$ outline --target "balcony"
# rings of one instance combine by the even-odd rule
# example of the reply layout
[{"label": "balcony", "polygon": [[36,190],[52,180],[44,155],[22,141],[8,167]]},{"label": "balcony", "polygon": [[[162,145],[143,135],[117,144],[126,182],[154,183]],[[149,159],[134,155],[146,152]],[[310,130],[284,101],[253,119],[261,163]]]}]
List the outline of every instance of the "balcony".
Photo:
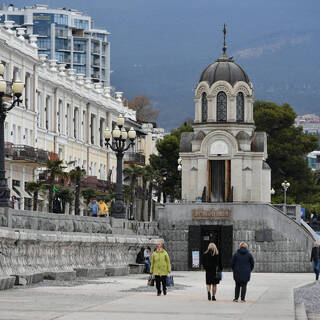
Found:
[{"label": "balcony", "polygon": [[5,145],[5,156],[9,158],[14,162],[15,162],[38,165],[45,165],[47,160],[49,159],[48,152],[44,150],[35,148],[31,146],[23,145],[15,145],[11,143],[7,142]]},{"label": "balcony", "polygon": [[139,153],[133,152],[126,152],[124,156],[124,163],[127,164],[134,164],[142,166],[146,165],[145,164],[145,155]]}]

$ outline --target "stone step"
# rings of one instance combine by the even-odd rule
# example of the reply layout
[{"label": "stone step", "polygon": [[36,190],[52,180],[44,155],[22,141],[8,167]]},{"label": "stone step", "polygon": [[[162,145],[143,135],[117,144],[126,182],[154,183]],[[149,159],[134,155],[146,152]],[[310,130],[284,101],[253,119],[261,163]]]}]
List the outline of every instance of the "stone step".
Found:
[{"label": "stone step", "polygon": [[145,267],[147,267],[143,264],[129,264],[129,268],[130,274],[140,274],[144,273]]},{"label": "stone step", "polygon": [[8,277],[0,277],[0,290],[5,290],[13,288],[15,281],[15,277],[11,276],[6,276]]},{"label": "stone step", "polygon": [[74,280],[76,277],[76,271],[61,271],[57,272],[56,271],[52,272],[45,272],[44,275],[44,279],[48,280],[52,280],[69,281]]},{"label": "stone step", "polygon": [[15,277],[15,285],[29,285],[41,282],[44,278],[44,273],[35,273],[31,274],[16,274],[11,276]]},{"label": "stone step", "polygon": [[105,268],[75,268],[76,276],[76,277],[80,277],[95,278],[105,277]]},{"label": "stone step", "polygon": [[105,268],[105,274],[108,276],[125,276],[129,274],[129,266],[110,266]]}]

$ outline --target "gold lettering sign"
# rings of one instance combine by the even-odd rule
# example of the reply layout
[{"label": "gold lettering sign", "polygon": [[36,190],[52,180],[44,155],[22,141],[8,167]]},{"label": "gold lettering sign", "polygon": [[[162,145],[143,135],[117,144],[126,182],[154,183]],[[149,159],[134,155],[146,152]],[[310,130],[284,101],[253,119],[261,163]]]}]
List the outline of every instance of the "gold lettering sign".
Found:
[{"label": "gold lettering sign", "polygon": [[208,209],[204,209],[198,208],[200,209],[192,209],[192,220],[203,220],[207,219],[211,220],[218,219],[230,219],[231,217],[231,209],[221,209],[215,210],[214,208]]}]

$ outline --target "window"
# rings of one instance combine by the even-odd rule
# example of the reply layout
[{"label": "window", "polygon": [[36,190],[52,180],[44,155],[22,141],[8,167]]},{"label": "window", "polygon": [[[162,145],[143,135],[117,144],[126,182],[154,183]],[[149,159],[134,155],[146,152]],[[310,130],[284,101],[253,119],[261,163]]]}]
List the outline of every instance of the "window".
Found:
[{"label": "window", "polygon": [[69,103],[67,105],[66,123],[66,135],[70,136],[70,125],[71,111],[71,107]]},{"label": "window", "polygon": [[25,128],[24,138],[26,146],[27,145],[29,145],[29,138],[28,129]]},{"label": "window", "polygon": [[24,15],[8,15],[7,18],[7,20],[14,21],[14,25],[16,25],[20,26],[24,24]]},{"label": "window", "polygon": [[42,36],[49,36],[50,34],[51,28],[51,24],[54,23],[54,14],[42,13],[37,12],[39,13],[33,13],[33,33]]},{"label": "window", "polygon": [[201,106],[202,122],[206,122],[207,121],[208,107],[207,99],[207,95],[204,91],[204,93],[202,93]]},{"label": "window", "polygon": [[82,137],[84,142],[86,142],[86,130],[87,122],[86,115],[86,111],[83,111],[82,130],[83,130]]},{"label": "window", "polygon": [[73,58],[73,63],[80,64],[85,64],[86,62],[86,54],[82,53],[74,53]]},{"label": "window", "polygon": [[222,91],[220,91],[217,96],[217,122],[226,122],[227,120],[227,98],[226,94]]},{"label": "window", "polygon": [[18,143],[20,146],[21,142],[22,138],[21,140],[22,137],[21,126],[16,127],[18,128],[18,134],[17,132],[18,139]]},{"label": "window", "polygon": [[55,41],[55,49],[58,50],[70,50],[70,43],[68,39],[66,39],[56,38]]},{"label": "window", "polygon": [[12,143],[16,144],[16,126],[17,125],[13,124],[12,131]]},{"label": "window", "polygon": [[59,63],[70,63],[70,53],[68,52],[55,52],[55,56]]},{"label": "window", "polygon": [[74,51],[86,51],[86,40],[74,40]]},{"label": "window", "polygon": [[237,94],[236,101],[236,118],[237,122],[243,122],[244,120],[244,96],[242,92],[240,92]]},{"label": "window", "polygon": [[50,50],[51,45],[50,44],[50,38],[38,38],[37,41],[37,45],[40,51],[41,50]]},{"label": "window", "polygon": [[38,124],[37,122],[38,127],[42,127],[42,121],[43,117],[42,114],[41,97],[41,92],[37,92],[37,102],[38,118],[37,116]]},{"label": "window", "polygon": [[58,132],[61,133],[63,129],[62,127],[63,119],[62,121],[63,117],[63,104],[61,99],[59,99],[58,108]]},{"label": "window", "polygon": [[74,19],[74,27],[78,29],[80,29],[87,30],[89,27],[89,21],[87,20],[78,19]]},{"label": "window", "polygon": [[80,74],[84,75],[86,74],[86,70],[85,66],[74,65],[73,68],[74,69],[76,74]]},{"label": "window", "polygon": [[68,25],[68,15],[62,14],[54,14],[54,22],[59,25]]},{"label": "window", "polygon": [[51,101],[50,96],[47,96],[46,99],[45,115],[46,114],[45,120],[46,119],[45,123],[45,127],[47,130],[51,130],[50,125],[49,120],[50,122],[50,117]]},{"label": "window", "polygon": [[79,118],[79,110],[80,109],[76,108],[74,110],[74,116],[73,120],[74,124],[74,138],[78,138],[78,134]]},{"label": "window", "polygon": [[28,109],[30,108],[31,92],[31,77],[29,73],[26,73],[25,76],[25,105],[26,109]]}]

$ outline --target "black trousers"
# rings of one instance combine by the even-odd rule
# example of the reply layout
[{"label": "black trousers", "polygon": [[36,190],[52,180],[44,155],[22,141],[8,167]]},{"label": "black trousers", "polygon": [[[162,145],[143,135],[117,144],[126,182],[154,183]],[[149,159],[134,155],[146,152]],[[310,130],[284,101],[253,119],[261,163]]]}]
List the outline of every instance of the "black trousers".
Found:
[{"label": "black trousers", "polygon": [[235,299],[238,299],[239,298],[240,290],[241,288],[241,300],[245,300],[246,293],[247,287],[247,283],[244,283],[236,282],[235,293]]},{"label": "black trousers", "polygon": [[160,293],[161,293],[161,284],[162,282],[162,286],[163,292],[166,292],[166,276],[162,276],[156,275],[155,277],[157,292]]}]

